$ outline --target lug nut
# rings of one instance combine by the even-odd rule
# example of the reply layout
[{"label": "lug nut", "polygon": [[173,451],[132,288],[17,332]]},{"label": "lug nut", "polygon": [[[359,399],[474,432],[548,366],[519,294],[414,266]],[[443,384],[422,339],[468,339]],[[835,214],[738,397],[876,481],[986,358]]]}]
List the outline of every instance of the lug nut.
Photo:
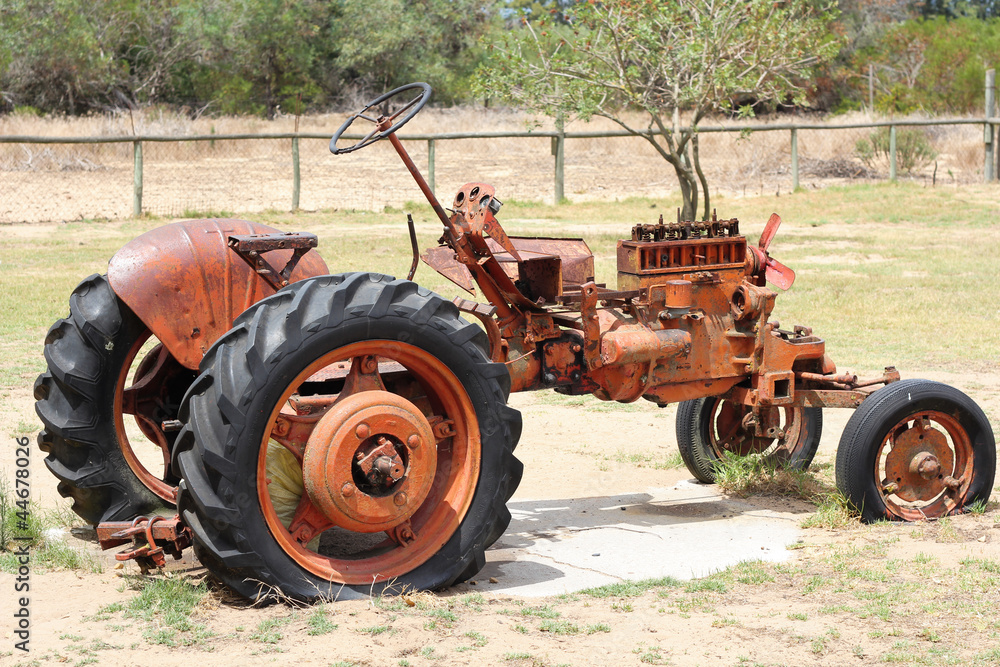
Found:
[{"label": "lug nut", "polygon": [[359,439],[363,440],[367,438],[370,434],[370,427],[365,423],[360,423],[356,428],[356,435]]},{"label": "lug nut", "polygon": [[354,485],[348,482],[343,485],[341,490],[344,497],[349,497],[353,495],[355,491]]},{"label": "lug nut", "polygon": [[407,503],[407,497],[404,492],[400,492],[394,495],[394,502],[397,506],[401,506]]},{"label": "lug nut", "polygon": [[413,434],[408,438],[407,443],[408,448],[415,449],[419,447],[421,443],[421,440],[418,434]]}]

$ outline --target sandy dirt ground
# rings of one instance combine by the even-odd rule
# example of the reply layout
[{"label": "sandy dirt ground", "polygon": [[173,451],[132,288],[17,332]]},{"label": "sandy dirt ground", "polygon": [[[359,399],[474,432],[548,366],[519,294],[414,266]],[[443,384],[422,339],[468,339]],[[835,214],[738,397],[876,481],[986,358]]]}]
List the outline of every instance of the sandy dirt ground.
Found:
[{"label": "sandy dirt ground", "polygon": [[[83,664],[244,665],[248,664],[385,665],[600,665],[639,664],[704,665],[855,665],[889,655],[901,641],[934,646],[923,634],[954,647],[956,657],[971,656],[990,648],[989,644],[969,645],[969,619],[955,620],[937,611],[895,615],[887,621],[844,604],[845,590],[829,586],[808,594],[809,579],[837,576],[836,554],[866,554],[865,563],[908,563],[883,593],[891,596],[895,586],[928,584],[944,594],[952,587],[947,574],[970,557],[1000,564],[1000,513],[951,519],[946,536],[936,524],[801,529],[801,538],[792,546],[789,562],[773,571],[766,586],[748,576],[731,581],[724,591],[668,588],[633,597],[564,596],[553,598],[524,598],[492,592],[502,581],[481,578],[438,594],[338,602],[321,611],[282,604],[256,609],[214,587],[188,619],[194,629],[171,636],[162,614],[146,621],[123,612],[136,597],[134,565],[117,566],[110,554],[99,552],[86,533],[63,538],[94,555],[103,571],[33,571],[31,583],[31,654],[12,652],[13,575],[3,575],[0,663],[22,665]],[[644,405],[613,411],[556,403],[545,394],[515,395],[510,402],[524,414],[525,427],[517,453],[525,463],[525,476],[510,505],[532,500],[621,497],[691,478],[684,469],[656,469],[674,449],[673,410]],[[930,374],[929,378],[952,383],[975,395],[990,415],[1000,414],[1000,373]],[[0,408],[0,430],[8,435],[34,421],[28,387],[6,396]],[[817,509],[809,503],[780,496],[745,499],[749,508],[774,511],[796,525]],[[60,503],[39,451],[33,448],[31,470],[36,510]],[[827,468],[849,413],[828,410],[821,448],[816,463]],[[630,509],[639,530],[643,514],[654,513],[682,520],[727,521],[726,515],[694,514],[639,502]],[[492,553],[519,542],[558,538],[560,526],[541,526],[502,537]],[[190,555],[169,567],[171,577],[205,578],[204,571]],[[3,447],[0,468],[8,478],[14,465],[12,447]],[[984,618],[985,634],[997,647],[995,619]],[[316,614],[323,613],[328,625],[316,626]]]}]

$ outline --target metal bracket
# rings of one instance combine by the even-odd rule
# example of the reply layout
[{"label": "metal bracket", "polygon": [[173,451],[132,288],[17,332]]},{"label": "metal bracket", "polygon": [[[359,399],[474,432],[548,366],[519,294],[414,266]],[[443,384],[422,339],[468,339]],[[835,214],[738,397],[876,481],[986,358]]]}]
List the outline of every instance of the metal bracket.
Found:
[{"label": "metal bracket", "polygon": [[[277,290],[288,285],[291,274],[304,254],[318,245],[318,239],[315,234],[300,232],[248,235],[229,235],[228,246],[242,259],[255,270],[257,274]],[[295,251],[280,272],[262,257],[263,252],[290,249]]]},{"label": "metal bracket", "polygon": [[162,568],[166,565],[165,553],[172,555],[176,560],[181,558],[182,550],[191,544],[191,531],[180,519],[179,514],[171,518],[156,516],[149,518],[141,516],[130,522],[105,522],[98,525],[96,531],[100,547],[105,550],[131,542],[132,547],[114,555],[117,561],[135,560],[143,573],[155,568]]}]

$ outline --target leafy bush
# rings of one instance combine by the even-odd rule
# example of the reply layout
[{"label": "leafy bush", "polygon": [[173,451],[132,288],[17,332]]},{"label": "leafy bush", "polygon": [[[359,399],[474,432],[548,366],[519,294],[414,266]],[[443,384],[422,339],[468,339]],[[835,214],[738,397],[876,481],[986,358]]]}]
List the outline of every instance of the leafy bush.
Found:
[{"label": "leafy bush", "polygon": [[[931,146],[926,135],[922,130],[914,128],[899,128],[896,132],[896,153],[897,169],[910,173],[928,164],[937,157],[937,153]],[[880,127],[871,133],[868,138],[858,140],[855,147],[855,154],[870,169],[886,168],[890,160],[890,127]]]},{"label": "leafy bush", "polygon": [[849,89],[844,91],[847,97],[857,102],[868,101],[868,66],[873,64],[875,75],[875,108],[885,113],[897,112],[906,113],[920,109],[942,113],[983,113],[985,70],[1000,66],[1000,19],[979,20],[970,18],[949,20],[940,17],[929,20],[919,19],[886,24],[883,33],[868,46],[860,48],[851,55],[845,68],[836,74]]}]

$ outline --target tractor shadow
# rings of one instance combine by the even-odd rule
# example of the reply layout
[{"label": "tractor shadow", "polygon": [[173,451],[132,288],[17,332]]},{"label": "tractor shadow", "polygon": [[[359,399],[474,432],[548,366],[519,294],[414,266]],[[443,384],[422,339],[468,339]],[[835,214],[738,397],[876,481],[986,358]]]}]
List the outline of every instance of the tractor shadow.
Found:
[{"label": "tractor shadow", "polygon": [[689,481],[670,488],[600,497],[547,500],[516,500],[507,502],[512,518],[506,533],[487,551],[487,564],[476,577],[475,589],[531,596],[559,594],[625,580],[666,577],[685,579],[702,577],[740,562],[750,560],[784,561],[790,554],[784,547],[799,540],[799,520],[816,507],[808,503],[779,497],[760,497],[741,500],[722,496],[714,487]]}]

